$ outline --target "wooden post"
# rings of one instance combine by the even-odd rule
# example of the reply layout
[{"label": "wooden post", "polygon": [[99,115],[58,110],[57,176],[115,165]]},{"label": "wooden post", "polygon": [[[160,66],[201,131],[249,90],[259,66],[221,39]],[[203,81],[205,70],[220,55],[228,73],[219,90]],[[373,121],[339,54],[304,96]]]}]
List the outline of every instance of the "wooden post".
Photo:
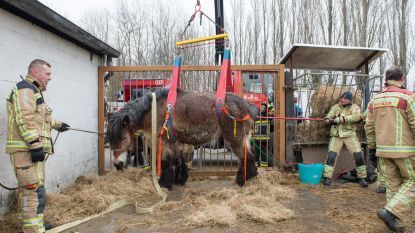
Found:
[{"label": "wooden post", "polygon": [[[281,119],[279,122],[279,166],[280,170],[285,168],[286,158],[285,151],[286,153],[285,142],[285,135],[286,123],[285,119]],[[279,112],[281,116],[285,116],[285,92],[284,88],[285,84],[285,77],[284,68],[285,66],[281,64],[279,67],[278,75],[279,79],[278,83],[279,101]],[[274,138],[274,142],[278,139]]]},{"label": "wooden post", "polygon": [[151,165],[153,180],[155,176],[156,178],[157,176],[157,102],[155,93],[153,91],[152,96],[151,115],[151,151],[152,159]]},{"label": "wooden post", "polygon": [[[98,132],[100,133],[104,133],[104,71],[101,66],[98,69]],[[105,175],[105,140],[103,136],[98,136],[98,174],[101,175]]]}]

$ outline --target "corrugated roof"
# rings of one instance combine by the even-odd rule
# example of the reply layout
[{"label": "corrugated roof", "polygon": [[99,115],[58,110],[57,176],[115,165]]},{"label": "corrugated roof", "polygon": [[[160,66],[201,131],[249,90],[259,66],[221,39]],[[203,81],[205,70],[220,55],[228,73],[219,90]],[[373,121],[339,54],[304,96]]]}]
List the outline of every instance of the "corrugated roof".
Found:
[{"label": "corrugated roof", "polygon": [[389,50],[385,49],[360,47],[325,46],[302,44],[297,44],[292,46],[292,47],[279,63],[281,64],[285,64],[286,68],[301,69],[326,70],[347,71],[356,71],[361,69],[366,63],[370,63]]},{"label": "corrugated roof", "polygon": [[63,38],[74,43],[87,50],[99,55],[107,55],[113,57],[119,57],[120,52],[95,37],[86,31],[41,3],[35,0],[26,1],[6,0],[0,0],[0,8],[1,8],[25,19],[34,24],[62,37]]}]

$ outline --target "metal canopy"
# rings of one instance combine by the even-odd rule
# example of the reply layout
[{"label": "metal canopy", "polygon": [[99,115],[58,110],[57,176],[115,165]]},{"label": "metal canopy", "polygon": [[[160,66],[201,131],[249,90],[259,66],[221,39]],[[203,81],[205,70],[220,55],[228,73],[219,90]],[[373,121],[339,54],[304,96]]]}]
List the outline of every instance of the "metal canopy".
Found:
[{"label": "metal canopy", "polygon": [[327,46],[302,44],[298,44],[292,46],[292,47],[279,63],[281,64],[285,64],[286,68],[299,69],[325,70],[348,71],[356,71],[361,69],[366,64],[368,64],[389,50],[386,49],[357,47]]}]

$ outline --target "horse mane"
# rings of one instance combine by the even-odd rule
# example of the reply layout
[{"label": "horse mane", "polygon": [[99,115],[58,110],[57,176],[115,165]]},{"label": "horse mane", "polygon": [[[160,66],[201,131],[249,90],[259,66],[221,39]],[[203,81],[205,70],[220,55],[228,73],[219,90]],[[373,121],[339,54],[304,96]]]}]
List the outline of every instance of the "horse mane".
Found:
[{"label": "horse mane", "polygon": [[239,116],[237,117],[244,117],[244,115],[249,114],[253,120],[254,119],[259,115],[259,110],[255,105],[250,103],[239,96],[233,93],[226,93],[226,96],[225,101],[228,106],[231,113],[233,114],[237,112],[238,111],[235,111],[232,105],[234,104],[238,106],[240,110],[247,110],[247,112],[238,112]]},{"label": "horse mane", "polygon": [[[133,129],[134,127],[134,123],[141,121],[145,114],[151,110],[151,104],[153,96],[152,96],[151,92],[147,92],[141,97],[134,100],[130,101],[126,104],[124,108],[117,112],[112,114],[109,118],[108,123],[106,134],[107,138],[111,143],[118,144],[122,140],[124,124],[125,120],[129,120],[130,128]],[[168,86],[167,88],[159,88],[155,90],[156,98],[157,100],[167,98],[169,90]],[[178,89],[178,93],[182,91]]]}]

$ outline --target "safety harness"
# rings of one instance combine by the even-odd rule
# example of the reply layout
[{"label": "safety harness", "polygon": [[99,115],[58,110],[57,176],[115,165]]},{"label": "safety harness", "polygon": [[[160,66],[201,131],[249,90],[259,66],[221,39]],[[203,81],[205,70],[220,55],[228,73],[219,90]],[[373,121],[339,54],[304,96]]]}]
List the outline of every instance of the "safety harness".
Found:
[{"label": "safety harness", "polygon": [[[225,38],[224,42],[226,45],[226,49],[224,50],[223,59],[217,90],[215,102],[215,108],[216,116],[220,119],[222,111],[223,112],[234,121],[234,135],[236,138],[236,122],[240,122],[242,123],[250,118],[250,115],[248,114],[242,118],[238,118],[230,114],[229,110],[225,104],[227,80],[230,80],[231,75],[230,68],[230,52],[227,33],[225,33],[220,35],[186,41],[176,42],[176,44],[178,51],[175,58],[171,82],[166,104],[167,109],[166,110],[164,123],[159,134],[159,141],[157,159],[157,173],[160,178],[161,172],[162,146],[162,137],[165,133],[168,140],[173,140],[176,135],[173,123],[173,114],[177,96],[177,88],[180,87],[180,68],[181,64],[180,47],[186,44],[195,43],[212,39]],[[185,29],[180,37],[183,38],[183,36],[190,25],[195,18],[197,13],[200,13],[200,17],[204,16],[207,18],[223,31],[223,29],[201,11],[200,1],[198,0],[195,7],[195,11],[192,15]],[[244,176],[246,181],[246,147],[245,124],[244,127]]]}]

